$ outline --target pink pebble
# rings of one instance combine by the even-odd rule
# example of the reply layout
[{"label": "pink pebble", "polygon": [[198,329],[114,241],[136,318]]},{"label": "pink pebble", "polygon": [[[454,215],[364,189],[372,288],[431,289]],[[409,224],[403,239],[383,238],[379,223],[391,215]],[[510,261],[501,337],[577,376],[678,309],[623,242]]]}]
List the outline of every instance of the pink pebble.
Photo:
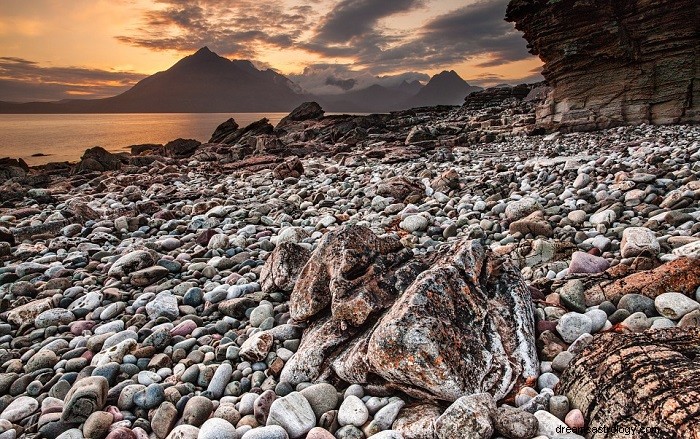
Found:
[{"label": "pink pebble", "polygon": [[123,414],[120,411],[117,407],[113,406],[109,406],[104,410],[107,412],[113,415],[113,422],[118,422],[123,420],[124,418]]},{"label": "pink pebble", "polygon": [[581,429],[585,426],[585,422],[584,417],[582,413],[579,409],[573,409],[566,415],[565,420],[565,424],[572,429]]},{"label": "pink pebble", "polygon": [[173,328],[169,333],[174,336],[180,335],[178,336],[185,336],[190,334],[198,327],[195,321],[189,320],[185,320]]}]

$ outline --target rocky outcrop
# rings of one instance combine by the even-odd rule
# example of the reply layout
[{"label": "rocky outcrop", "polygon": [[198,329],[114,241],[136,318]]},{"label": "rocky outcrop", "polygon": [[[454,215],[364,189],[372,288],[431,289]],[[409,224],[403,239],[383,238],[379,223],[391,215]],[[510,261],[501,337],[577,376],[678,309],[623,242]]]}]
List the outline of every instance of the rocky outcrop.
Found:
[{"label": "rocky outcrop", "polygon": [[305,102],[296,108],[287,116],[282,119],[277,126],[276,131],[296,122],[322,118],[324,116],[325,112],[319,104],[315,102]]},{"label": "rocky outcrop", "polygon": [[172,141],[165,144],[164,148],[164,152],[166,156],[176,158],[180,158],[187,157],[193,154],[202,143],[198,141],[193,139],[177,139]]},{"label": "rocky outcrop", "polygon": [[529,291],[519,274],[508,262],[494,257],[478,241],[464,240],[444,251],[432,261],[419,261],[393,237],[377,237],[366,227],[348,226],[328,232],[300,274],[290,299],[290,313],[293,321],[310,323],[298,351],[285,366],[280,380],[294,382],[333,379],[402,391],[415,397],[452,402],[464,395],[486,392],[500,400],[520,385],[533,381],[537,374],[538,366],[535,352],[533,311]]},{"label": "rocky outcrop", "polygon": [[618,438],[629,437],[629,431],[646,432],[646,437],[695,438],[700,430],[700,367],[695,359],[700,353],[700,328],[674,328],[634,334],[622,334],[608,333],[597,337],[571,364],[562,376],[558,391],[569,398],[573,407],[579,409],[584,415],[590,432],[599,431],[587,435],[588,438]]},{"label": "rocky outcrop", "polygon": [[699,60],[700,35],[697,30],[698,6],[696,0],[625,0],[621,1],[599,0],[511,0],[507,10],[507,20],[515,23],[516,28],[524,32],[531,53],[539,55],[544,63],[543,76],[553,88],[544,104],[537,111],[538,124],[549,129],[574,130],[594,130],[618,125],[643,123],[662,124],[700,122],[700,66]]},{"label": "rocky outcrop", "polygon": [[4,157],[6,158],[0,158],[0,182],[13,178],[20,177],[24,177],[29,170],[28,166],[24,160],[20,159],[15,159]]},{"label": "rocky outcrop", "polygon": [[86,150],[81,158],[81,161],[75,166],[74,173],[98,172],[118,170],[122,167],[122,162],[119,156],[111,153],[101,147],[97,146]]}]

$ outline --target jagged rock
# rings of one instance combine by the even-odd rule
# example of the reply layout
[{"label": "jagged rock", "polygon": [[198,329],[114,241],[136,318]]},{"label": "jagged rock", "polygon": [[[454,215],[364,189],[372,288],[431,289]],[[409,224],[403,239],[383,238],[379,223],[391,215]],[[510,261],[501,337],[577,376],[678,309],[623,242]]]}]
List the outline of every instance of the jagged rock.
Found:
[{"label": "jagged rock", "polygon": [[447,192],[453,189],[457,189],[460,187],[459,176],[458,172],[454,169],[449,169],[444,172],[433,180],[430,185],[434,190],[438,191]]},{"label": "jagged rock", "polygon": [[13,178],[20,178],[26,176],[29,170],[28,166],[23,159],[15,159],[6,157],[0,159],[0,182]]},{"label": "jagged rock", "polygon": [[276,166],[273,170],[273,176],[275,179],[282,180],[289,177],[298,178],[304,173],[304,169],[303,165],[298,157],[294,157]]},{"label": "jagged rock", "polygon": [[260,119],[261,120],[254,122],[243,128],[239,128],[227,135],[217,142],[229,145],[233,145],[237,144],[251,146],[253,149],[255,146],[255,142],[251,145],[248,143],[255,140],[257,136],[271,134],[273,133],[273,127],[267,118]]},{"label": "jagged rock", "polygon": [[538,367],[535,350],[533,312],[528,289],[517,271],[508,262],[495,258],[476,241],[464,240],[442,253],[429,269],[418,275],[426,267],[394,239],[377,237],[366,228],[350,225],[327,234],[303,270],[291,296],[290,311],[293,320],[310,322],[297,354],[287,361],[280,380],[294,383],[324,379],[335,376],[348,382],[374,384],[401,391],[419,398],[453,401],[466,394],[488,392],[500,400],[519,385],[535,380]]},{"label": "jagged rock", "polygon": [[[671,328],[632,334],[607,333],[598,336],[573,361],[562,376],[558,391],[569,398],[573,407],[581,410],[591,430],[608,431],[606,438],[619,438],[628,437],[627,431],[653,431],[652,437],[695,438],[700,427],[700,366],[695,360],[700,353],[700,328]],[[602,433],[588,437],[604,437]]]},{"label": "jagged rock", "polygon": [[180,138],[167,143],[163,148],[166,156],[174,158],[181,158],[188,157],[194,153],[201,144],[199,141],[191,139],[184,139]]},{"label": "jagged rock", "polygon": [[662,124],[700,121],[700,89],[697,85],[698,72],[697,51],[700,41],[696,26],[697,4],[696,0],[632,0],[623,2],[566,0],[512,0],[507,9],[507,20],[515,23],[516,28],[524,32],[531,53],[538,55],[544,62],[543,76],[553,88],[544,104],[537,111],[538,125],[551,129],[582,130],[599,129],[616,125],[645,123]]},{"label": "jagged rock", "polygon": [[228,136],[236,131],[240,127],[233,118],[229,118],[228,120],[220,124],[215,130],[210,139],[208,143],[221,143]]},{"label": "jagged rock", "polygon": [[81,161],[76,166],[73,173],[95,172],[95,171],[99,172],[117,170],[121,168],[122,164],[120,157],[107,151],[101,147],[97,146],[86,150],[81,158]]},{"label": "jagged rock", "polygon": [[295,243],[289,242],[281,242],[270,255],[266,261],[260,274],[260,283],[263,292],[268,293],[278,291],[291,292],[296,284],[299,274],[310,258],[311,252],[307,249]]},{"label": "jagged rock", "polygon": [[279,130],[295,122],[304,121],[315,119],[319,119],[323,117],[325,112],[319,104],[315,102],[305,102],[296,108],[287,116],[280,121],[275,129]]}]

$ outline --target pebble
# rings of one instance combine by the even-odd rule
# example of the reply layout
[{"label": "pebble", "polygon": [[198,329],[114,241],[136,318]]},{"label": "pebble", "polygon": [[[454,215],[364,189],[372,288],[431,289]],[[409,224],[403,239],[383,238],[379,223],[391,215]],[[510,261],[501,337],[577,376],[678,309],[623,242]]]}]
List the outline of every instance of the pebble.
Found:
[{"label": "pebble", "polygon": [[689,313],[696,310],[700,309],[700,303],[693,300],[682,294],[673,292],[667,292],[656,297],[653,302],[656,309],[661,315],[669,319],[675,320],[679,320]]},{"label": "pebble", "polygon": [[338,410],[338,422],[340,426],[353,425],[357,427],[360,427],[368,420],[369,412],[363,401],[355,395],[349,395],[342,402]]}]

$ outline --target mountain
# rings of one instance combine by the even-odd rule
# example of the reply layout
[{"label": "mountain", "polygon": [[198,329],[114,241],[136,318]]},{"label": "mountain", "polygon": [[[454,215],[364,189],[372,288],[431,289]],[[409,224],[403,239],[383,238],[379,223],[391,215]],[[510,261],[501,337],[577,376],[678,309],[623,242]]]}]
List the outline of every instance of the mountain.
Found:
[{"label": "mountain", "polygon": [[403,87],[403,84],[397,87],[387,87],[375,84],[369,87],[355,91],[351,91],[338,95],[331,95],[317,96],[316,98],[323,108],[331,112],[353,112],[357,113],[370,112],[387,112],[402,109],[402,103],[411,97],[415,92],[409,88]]},{"label": "mountain", "polygon": [[444,71],[432,77],[428,83],[414,96],[405,103],[404,107],[416,107],[442,105],[460,105],[464,102],[464,98],[471,92],[482,90],[482,87],[471,86],[465,81],[453,70],[449,71]]},{"label": "mountain", "polygon": [[68,100],[59,102],[18,104],[0,103],[0,112],[30,112],[69,113],[84,112],[89,113],[102,112],[107,113],[168,112],[283,112],[290,111],[310,97],[300,94],[297,86],[285,77],[271,70],[257,70],[250,61],[225,59],[204,47],[192,55],[185,57],[167,70],[147,77],[122,94],[110,98],[91,100]]},{"label": "mountain", "polygon": [[469,86],[455,71],[445,71],[435,76],[424,86],[418,81],[406,82],[390,87],[376,84],[360,90],[353,90],[337,95],[324,95],[314,96],[303,92],[301,88],[284,76],[270,69],[260,71],[250,61],[225,59],[205,47],[182,59],[168,69],[141,80],[126,92],[110,98],[87,100],[65,100],[54,102],[13,103],[0,101],[0,113],[183,113],[289,112],[304,101],[318,101],[327,112],[353,112],[357,113],[386,112],[414,107],[440,105],[461,105],[468,94],[482,88]]}]

